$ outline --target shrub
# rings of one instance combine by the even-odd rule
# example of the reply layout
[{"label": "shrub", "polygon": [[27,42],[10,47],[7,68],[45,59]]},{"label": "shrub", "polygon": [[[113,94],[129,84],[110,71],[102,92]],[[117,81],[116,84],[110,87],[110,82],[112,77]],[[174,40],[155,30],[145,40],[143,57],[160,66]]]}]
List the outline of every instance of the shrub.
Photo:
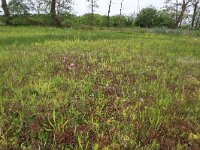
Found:
[{"label": "shrub", "polygon": [[149,28],[154,27],[156,26],[156,22],[158,17],[157,11],[156,9],[152,7],[150,7],[142,9],[138,15],[137,16],[135,23],[136,26],[144,27],[148,27]]},{"label": "shrub", "polygon": [[[92,20],[91,21],[92,15],[92,14],[86,14],[82,16],[80,16],[78,20],[80,26],[81,24],[81,26],[84,25],[90,25]],[[104,21],[105,19],[103,18],[105,17],[98,14],[93,14],[93,24],[95,26],[100,27],[104,26]]]},{"label": "shrub", "polygon": [[76,27],[78,24],[78,17],[76,15],[68,14],[64,14],[60,16],[60,20],[61,20],[63,26],[66,27]]},{"label": "shrub", "polygon": [[172,14],[171,14],[168,12],[164,10],[162,11],[158,11],[158,15],[157,22],[156,23],[157,27],[166,27],[170,28],[174,27],[174,22]]},{"label": "shrub", "polygon": [[142,9],[138,15],[137,16],[135,21],[135,25],[141,27],[145,27],[149,28],[156,27],[173,27],[173,20],[171,14],[166,11],[158,11],[154,8],[153,7],[150,7]]},{"label": "shrub", "polygon": [[126,27],[127,20],[125,16],[121,16],[117,15],[118,16],[112,16],[111,19],[111,26],[116,27]]},{"label": "shrub", "polygon": [[50,16],[48,15],[23,15],[17,16],[18,15],[10,17],[9,22],[10,25],[19,26],[19,25],[26,26],[36,25],[37,26],[49,26],[50,24]]}]

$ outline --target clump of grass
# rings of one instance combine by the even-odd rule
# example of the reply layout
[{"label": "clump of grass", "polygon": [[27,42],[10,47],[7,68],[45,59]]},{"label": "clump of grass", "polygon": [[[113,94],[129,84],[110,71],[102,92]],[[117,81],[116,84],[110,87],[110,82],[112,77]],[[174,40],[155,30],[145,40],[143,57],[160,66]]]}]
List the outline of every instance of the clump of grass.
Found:
[{"label": "clump of grass", "polygon": [[180,29],[182,28],[178,29],[172,29],[161,27],[163,28],[153,28],[148,30],[153,33],[163,34],[167,34],[180,35],[185,35],[194,36],[198,36],[197,32],[198,34],[198,32],[193,30],[185,29]]}]

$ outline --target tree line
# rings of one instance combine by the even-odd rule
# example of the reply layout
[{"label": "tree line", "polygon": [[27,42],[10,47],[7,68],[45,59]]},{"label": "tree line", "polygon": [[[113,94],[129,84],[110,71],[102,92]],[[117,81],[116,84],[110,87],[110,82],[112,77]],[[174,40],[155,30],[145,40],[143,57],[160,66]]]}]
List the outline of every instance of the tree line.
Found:
[{"label": "tree line", "polygon": [[[72,26],[75,24],[85,24],[91,26],[123,27],[139,26],[142,27],[161,27],[176,28],[186,26],[192,29],[196,29],[199,28],[200,22],[200,0],[166,0],[164,6],[159,10],[151,6],[148,7],[141,10],[136,14],[131,15],[127,16],[123,15],[123,5],[125,0],[108,0],[108,4],[106,7],[108,8],[107,15],[102,16],[102,15],[95,14],[96,9],[98,9],[98,0],[86,0],[90,9],[90,12],[80,17],[75,15],[71,14],[73,4],[73,0],[13,0],[7,1],[5,0],[1,0],[2,9],[4,14],[4,22],[8,24],[15,25],[21,24],[26,25],[26,24],[41,25],[46,24],[56,26]],[[119,14],[112,17],[110,14],[112,10],[113,2],[115,2],[118,1],[120,5]]]}]

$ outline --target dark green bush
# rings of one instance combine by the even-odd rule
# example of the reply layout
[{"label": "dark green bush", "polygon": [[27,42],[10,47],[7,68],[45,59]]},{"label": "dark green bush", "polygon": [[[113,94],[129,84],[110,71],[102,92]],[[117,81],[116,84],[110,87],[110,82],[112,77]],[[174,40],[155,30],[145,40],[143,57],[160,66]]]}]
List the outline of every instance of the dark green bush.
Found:
[{"label": "dark green bush", "polygon": [[174,26],[174,22],[172,14],[168,13],[170,12],[164,11],[158,11],[158,16],[156,24],[157,27],[165,27],[172,28]]},{"label": "dark green bush", "polygon": [[135,25],[141,27],[145,27],[149,28],[156,27],[173,27],[173,22],[174,22],[172,17],[171,14],[170,14],[166,11],[156,11],[158,10],[152,7],[150,7],[142,9],[138,15],[137,16],[135,21]]},{"label": "dark green bush", "polygon": [[127,21],[128,21],[126,17],[125,16],[121,16],[117,15],[118,16],[112,16],[111,19],[111,26],[114,27],[129,27],[125,25],[127,25]]},{"label": "dark green bush", "polygon": [[147,28],[155,27],[156,25],[156,24],[158,17],[157,10],[155,8],[149,7],[150,8],[145,8],[141,10],[139,14],[137,16],[135,23],[136,26],[143,27],[149,27]]},{"label": "dark green bush", "polygon": [[22,25],[20,26],[33,26],[31,25],[40,26],[49,26],[50,24],[50,16],[48,15],[21,15],[19,16],[13,16],[9,18],[9,24],[11,25],[18,26]]}]

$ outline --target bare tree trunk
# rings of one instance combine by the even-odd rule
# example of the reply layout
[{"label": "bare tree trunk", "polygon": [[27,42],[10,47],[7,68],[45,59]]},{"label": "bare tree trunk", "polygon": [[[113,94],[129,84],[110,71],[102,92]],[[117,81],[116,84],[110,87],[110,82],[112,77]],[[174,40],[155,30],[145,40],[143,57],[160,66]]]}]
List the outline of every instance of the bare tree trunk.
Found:
[{"label": "bare tree trunk", "polygon": [[56,0],[52,0],[51,3],[51,10],[50,11],[52,20],[52,24],[53,26],[57,26],[57,27],[61,26],[60,20],[57,18],[56,13]]},{"label": "bare tree trunk", "polygon": [[199,0],[195,1],[195,3],[193,5],[194,9],[192,18],[191,29],[194,29],[195,21],[197,15],[198,3],[199,5]]},{"label": "bare tree trunk", "polygon": [[90,26],[93,26],[93,22],[94,14],[94,0],[91,0],[91,19]]},{"label": "bare tree trunk", "polygon": [[112,0],[110,0],[108,12],[107,19],[107,27],[111,26],[110,25],[110,14],[112,2]]},{"label": "bare tree trunk", "polygon": [[52,17],[52,19],[54,19],[56,15],[56,0],[52,0],[51,3],[51,8],[50,12]]},{"label": "bare tree trunk", "polygon": [[94,20],[94,14],[95,8],[97,8],[98,7],[97,2],[97,0],[87,0],[85,1],[89,2],[89,6],[91,10],[90,15],[89,13],[89,18],[87,18],[91,20],[89,20],[90,26],[93,26]]},{"label": "bare tree trunk", "polygon": [[123,4],[124,0],[121,1],[120,12],[120,16],[119,23],[121,27],[121,22],[122,12]]},{"label": "bare tree trunk", "polygon": [[4,13],[5,16],[7,17],[11,16],[10,15],[8,7],[6,0],[1,0],[2,6]]},{"label": "bare tree trunk", "polygon": [[123,0],[121,2],[120,13],[120,17],[122,14],[123,2]]}]

